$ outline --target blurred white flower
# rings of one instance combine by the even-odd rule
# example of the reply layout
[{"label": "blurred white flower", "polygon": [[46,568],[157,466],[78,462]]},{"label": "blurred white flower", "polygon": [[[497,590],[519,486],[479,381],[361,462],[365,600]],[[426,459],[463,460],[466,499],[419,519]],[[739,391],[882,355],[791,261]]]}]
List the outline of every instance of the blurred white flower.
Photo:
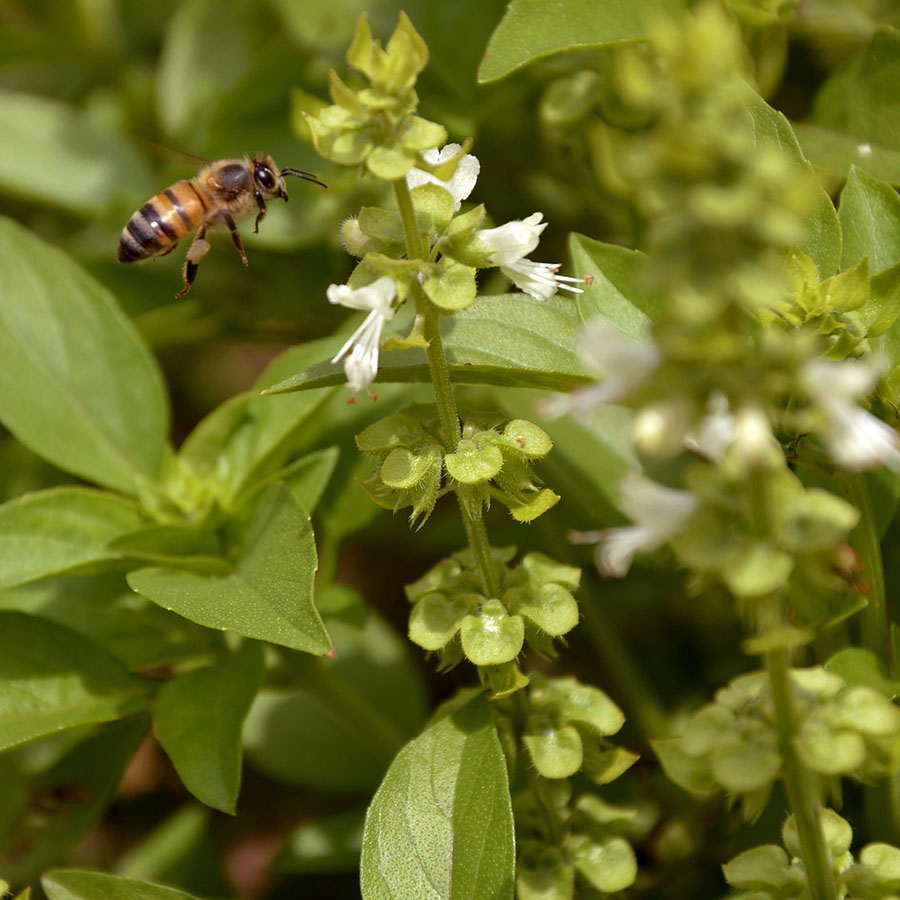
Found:
[{"label": "blurred white flower", "polygon": [[713,462],[721,461],[735,437],[735,418],[731,411],[727,398],[721,391],[715,390],[710,394],[707,406],[707,414],[685,435],[683,443],[685,448]]},{"label": "blurred white flower", "polygon": [[[429,183],[438,185],[449,191],[454,198],[456,211],[460,209],[462,200],[468,198],[476,183],[480,170],[480,162],[474,155],[466,154],[460,161],[454,174],[448,181],[441,180],[429,172],[416,168],[411,169],[406,176],[407,184],[410,189]],[[461,145],[457,143],[449,143],[439,150],[431,149],[421,153],[424,161],[432,165],[438,165],[451,159],[459,153]]]},{"label": "blurred white flower", "polygon": [[633,472],[624,477],[620,486],[620,509],[636,524],[592,532],[570,533],[570,540],[577,543],[599,543],[595,552],[595,562],[599,571],[607,577],[619,577],[627,573],[636,553],[653,551],[679,532],[697,507],[697,498],[691,492],[667,488]]},{"label": "blurred white flower", "polygon": [[560,415],[567,412],[585,416],[598,407],[627,397],[659,363],[660,350],[652,340],[638,341],[625,335],[606,319],[598,316],[587,322],[582,330],[576,350],[586,369],[597,378],[597,383],[574,390],[567,395],[558,396],[542,405],[546,415]]},{"label": "blurred white flower", "polygon": [[385,324],[392,319],[395,311],[392,305],[396,292],[396,284],[390,276],[383,276],[374,282],[354,290],[347,285],[330,285],[326,291],[329,302],[358,310],[368,310],[369,314],[361,325],[331,360],[334,364],[344,358],[344,369],[348,384],[354,392],[367,389],[377,375],[381,337]]},{"label": "blurred white flower", "polygon": [[860,406],[856,401],[871,392],[880,374],[882,365],[877,359],[843,360],[839,361],[819,358],[806,363],[801,372],[801,385],[825,419],[821,436],[833,461],[844,468],[855,471],[870,469],[882,464],[900,469],[900,436],[895,430]]},{"label": "blurred white flower", "polygon": [[490,260],[492,264],[498,266],[503,274],[518,287],[538,300],[546,300],[560,289],[580,294],[582,289],[574,287],[571,283],[583,283],[584,279],[557,275],[560,264],[538,263],[524,258],[538,247],[540,235],[548,223],[541,222],[542,213],[536,212],[526,219],[512,221],[496,228],[479,230],[477,238],[492,250]]}]

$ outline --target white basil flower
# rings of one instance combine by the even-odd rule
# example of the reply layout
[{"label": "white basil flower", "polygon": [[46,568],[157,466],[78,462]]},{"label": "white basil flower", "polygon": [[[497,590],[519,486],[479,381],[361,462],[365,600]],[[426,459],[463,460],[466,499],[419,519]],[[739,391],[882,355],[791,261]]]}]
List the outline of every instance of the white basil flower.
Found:
[{"label": "white basil flower", "polygon": [[[462,200],[468,198],[475,186],[480,170],[480,162],[474,155],[466,154],[459,162],[453,175],[449,180],[445,181],[426,171],[416,168],[411,169],[406,176],[407,184],[410,189],[429,183],[443,187],[454,197],[456,211],[460,209]],[[455,157],[461,149],[461,145],[457,143],[449,143],[439,150],[431,149],[422,153],[423,160],[432,165],[438,165]]]},{"label": "white basil flower", "polygon": [[595,562],[600,573],[609,577],[620,577],[627,573],[636,554],[655,550],[682,530],[686,522],[699,505],[697,499],[691,492],[668,488],[633,472],[626,475],[621,482],[619,507],[636,524],[591,532],[571,534],[570,538],[578,543],[598,543],[595,555]]},{"label": "white basil flower", "polygon": [[833,461],[844,468],[855,471],[870,469],[883,464],[900,469],[900,437],[894,429],[857,404],[857,400],[871,392],[880,374],[882,364],[871,358],[867,360],[842,360],[816,359],[806,363],[801,372],[801,385],[824,418],[821,436]]},{"label": "white basil flower", "polygon": [[377,375],[380,344],[384,327],[394,316],[393,301],[396,295],[396,284],[390,276],[383,276],[373,283],[357,289],[344,285],[330,285],[327,290],[328,301],[351,309],[370,311],[362,324],[347,341],[331,361],[335,363],[344,358],[344,369],[348,384],[354,392],[367,390]]},{"label": "white basil flower", "polygon": [[540,263],[524,258],[538,247],[540,235],[548,223],[541,222],[542,213],[536,212],[526,219],[511,221],[499,227],[477,231],[477,238],[491,249],[490,263],[499,267],[502,273],[520,289],[539,300],[545,300],[561,289],[581,294],[582,290],[569,283],[582,283],[584,279],[557,275],[560,264]]}]

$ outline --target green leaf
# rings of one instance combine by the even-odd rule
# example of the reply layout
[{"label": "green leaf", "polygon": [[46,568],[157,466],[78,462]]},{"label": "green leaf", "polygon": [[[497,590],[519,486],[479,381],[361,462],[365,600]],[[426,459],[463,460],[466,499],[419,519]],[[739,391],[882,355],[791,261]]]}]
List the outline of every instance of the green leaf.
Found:
[{"label": "green leaf", "polygon": [[839,215],[843,238],[841,268],[847,269],[868,258],[869,273],[876,273],[900,263],[900,197],[895,189],[855,166],[851,166],[848,178],[840,197]]},{"label": "green leaf", "polygon": [[804,154],[819,172],[843,179],[854,166],[887,183],[894,185],[900,184],[900,152],[892,147],[872,143],[842,132],[808,123],[793,123],[793,127]]},{"label": "green leaf", "polygon": [[317,563],[314,537],[308,516],[296,503],[286,486],[275,483],[263,493],[239,542],[234,572],[224,577],[207,576],[170,567],[148,567],[129,573],[128,581],[132,589],[163,607],[207,627],[226,630],[311,653],[324,654],[331,651],[331,642],[313,602],[314,579]]},{"label": "green leaf", "polygon": [[[806,239],[799,249],[815,261],[822,279],[829,277],[837,271],[841,257],[841,231],[837,213],[829,196],[823,188],[818,188],[814,208],[806,218],[807,234]],[[804,156],[790,123],[783,114],[775,110],[754,92],[749,92],[748,112],[752,117],[757,142],[778,149],[783,157],[794,166],[812,172],[811,166]]]},{"label": "green leaf", "polygon": [[15,882],[35,882],[40,873],[67,856],[94,824],[109,808],[127,765],[131,762],[148,730],[147,717],[141,716],[105,726],[78,743],[48,768],[31,774],[28,779],[32,798],[40,805],[42,798],[52,798],[53,814],[34,815],[34,808],[26,812],[15,833],[22,852],[13,860],[4,858],[3,866],[4,876]]},{"label": "green leaf", "polygon": [[21,442],[59,468],[126,493],[134,493],[136,478],[154,479],[160,467],[168,429],[168,408],[162,377],[153,358],[110,293],[57,248],[47,244],[8,218],[0,218],[0,385],[0,420]]},{"label": "green leaf", "polygon": [[217,99],[224,95],[252,60],[254,51],[264,38],[264,17],[259,16],[259,6],[252,0],[235,0],[224,6],[214,0],[186,0],[177,6],[168,20],[160,52],[155,95],[158,114],[164,133],[181,137],[197,133],[201,124],[209,121]]},{"label": "green leaf", "polygon": [[303,824],[293,831],[285,845],[270,865],[278,873],[299,873],[350,871],[358,867],[363,834],[364,818],[362,812],[354,810],[317,819]]},{"label": "green leaf", "polygon": [[141,516],[133,503],[115,495],[80,487],[60,487],[25,495],[0,506],[0,587],[4,588],[26,583],[49,576],[88,570],[101,564],[117,560],[121,555],[107,546],[108,541],[139,526]]},{"label": "green leaf", "polygon": [[230,814],[235,814],[241,778],[242,753],[241,732],[243,722],[262,681],[263,659],[261,645],[245,641],[238,653],[225,664],[191,671],[170,680],[160,690],[154,710],[154,726],[160,743],[172,761],[186,787],[206,805]]},{"label": "green leaf", "polygon": [[616,325],[618,329],[631,338],[638,340],[646,338],[650,322],[660,311],[663,297],[649,293],[641,283],[641,268],[646,257],[639,251],[597,241],[583,235],[572,233],[568,241],[574,269],[582,275],[592,277],[592,283],[586,284],[576,300],[582,321],[586,322],[599,315]]},{"label": "green leaf", "polygon": [[[876,30],[867,48],[846,66],[837,68],[817,95],[812,118],[813,124],[851,139],[858,150],[848,161],[887,181],[896,182],[899,173],[894,165],[897,161],[896,149],[900,144],[900,98],[897,94],[896,85],[900,76],[900,35],[895,29],[883,27]],[[846,177],[847,167],[834,173]]]},{"label": "green leaf", "polygon": [[599,5],[589,0],[512,0],[502,20],[490,38],[478,75],[478,80],[483,83],[496,80],[533,61],[561,51],[641,40],[648,37],[655,21],[664,15],[674,16],[685,6],[680,0],[607,0]]},{"label": "green leaf", "polygon": [[4,123],[3,140],[0,144],[0,192],[31,202],[37,201],[91,219],[98,218],[121,206],[120,199],[127,196],[135,204],[151,192],[151,183],[145,162],[116,130],[103,125],[84,111],[54,99],[24,92],[0,90],[0,120]]},{"label": "green leaf", "polygon": [[505,760],[493,723],[489,701],[481,694],[433,724],[399,752],[367,811],[360,875],[363,900],[486,900],[512,900],[515,860],[513,823]]},{"label": "green leaf", "polygon": [[292,453],[301,445],[311,422],[336,392],[332,390],[312,392],[306,396],[286,397],[261,396],[260,392],[294,372],[334,353],[333,341],[322,339],[289,349],[272,362],[257,380],[252,389],[229,399],[200,422],[179,449],[179,459],[197,471],[221,484],[226,501],[236,506],[245,502],[252,493],[270,480],[288,461]]},{"label": "green leaf", "polygon": [[864,686],[872,688],[890,699],[900,696],[900,681],[891,680],[887,677],[883,663],[872,651],[856,647],[849,647],[835,653],[825,664],[825,669],[842,677],[848,685]]},{"label": "green leaf", "polygon": [[102,647],[67,629],[43,619],[14,612],[0,612],[0,751],[68,728],[118,719],[138,712],[146,706],[149,684],[133,675]]},{"label": "green leaf", "polygon": [[781,765],[781,758],[774,748],[762,742],[749,742],[738,738],[723,743],[713,751],[711,763],[713,776],[720,785],[730,792],[736,793],[749,792],[768,786],[777,778]]},{"label": "green leaf", "polygon": [[73,869],[56,869],[42,876],[41,884],[50,900],[123,900],[197,900],[192,895],[176,889],[139,880],[104,873]]},{"label": "green leaf", "polygon": [[[591,380],[575,352],[581,322],[576,308],[570,299],[555,297],[542,302],[520,293],[482,297],[465,310],[441,320],[441,329],[452,380],[457,383],[484,384],[564,390]],[[424,351],[415,349],[381,353],[378,382],[429,382],[430,378]],[[273,393],[284,393],[346,383],[342,365],[321,363],[305,371],[286,379],[268,389]]]},{"label": "green leaf", "polygon": [[371,610],[362,626],[332,618],[328,619],[338,658],[325,660],[297,654],[291,661],[297,672],[295,689],[262,690],[253,703],[244,728],[245,750],[248,763],[268,776],[291,785],[309,786],[317,790],[360,791],[371,795],[398,749],[420,728],[426,714],[425,694],[418,660],[412,660],[410,644]]},{"label": "green leaf", "polygon": [[337,447],[329,447],[305,455],[262,481],[253,485],[248,494],[241,495],[237,502],[241,506],[270,484],[277,481],[285,483],[299,505],[312,516],[326,488],[338,462],[340,452]]}]

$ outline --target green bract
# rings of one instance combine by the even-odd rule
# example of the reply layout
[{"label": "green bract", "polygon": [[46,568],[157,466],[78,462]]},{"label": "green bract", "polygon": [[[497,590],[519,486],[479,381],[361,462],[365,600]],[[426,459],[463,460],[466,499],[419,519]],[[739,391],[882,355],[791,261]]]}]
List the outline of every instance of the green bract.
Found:
[{"label": "green bract", "polygon": [[[479,667],[495,667],[514,662],[526,642],[537,652],[546,656],[554,655],[553,640],[569,632],[578,622],[577,604],[571,592],[579,586],[579,569],[557,563],[540,553],[527,554],[516,566],[509,565],[515,549],[492,549],[494,569],[501,587],[499,597],[486,597],[471,551],[462,551],[443,561],[406,589],[407,597],[413,605],[409,627],[410,639],[425,649],[438,652],[444,666],[455,665],[463,656]],[[582,721],[586,727],[601,728],[600,698],[574,691],[567,701],[566,714],[572,721]],[[604,720],[605,733],[614,733],[609,720]],[[495,673],[499,679],[508,676]]]},{"label": "green bract", "polygon": [[[433,407],[413,406],[402,412],[376,422],[357,436],[357,445],[360,450],[375,457],[380,467],[363,485],[375,501],[389,510],[412,506],[411,520],[425,521],[431,513],[439,496],[452,487],[474,511],[495,499],[506,505],[518,521],[530,521],[557,503],[559,498],[554,492],[538,487],[530,471],[531,461],[549,453],[552,443],[544,431],[532,423],[518,419],[507,422],[501,430],[487,422],[469,422],[464,425],[461,439],[454,453],[442,453],[438,415]],[[445,484],[443,477],[444,470],[449,478]]]},{"label": "green bract", "polygon": [[406,14],[401,12],[394,32],[385,48],[373,36],[364,14],[359,18],[354,39],[347,53],[347,63],[367,77],[371,86],[353,91],[334,71],[330,72],[330,92],[333,104],[307,119],[316,150],[327,159],[342,165],[364,164],[372,175],[388,181],[400,179],[417,164],[420,152],[445,144],[447,134],[443,126],[413,115],[418,102],[414,87],[418,75],[427,63],[429,51]]},{"label": "green bract", "polygon": [[[748,815],[759,810],[760,799],[767,796],[774,781],[783,775],[774,706],[766,673],[757,672],[739,677],[717,693],[715,702],[702,708],[688,722],[680,739],[655,745],[670,776],[690,790],[715,785],[741,800]],[[885,776],[900,769],[900,712],[884,695],[869,687],[847,685],[842,678],[819,667],[792,670],[798,721],[795,749],[806,766],[823,776],[854,776],[865,780]],[[692,770],[692,765],[708,772],[706,786]]]}]

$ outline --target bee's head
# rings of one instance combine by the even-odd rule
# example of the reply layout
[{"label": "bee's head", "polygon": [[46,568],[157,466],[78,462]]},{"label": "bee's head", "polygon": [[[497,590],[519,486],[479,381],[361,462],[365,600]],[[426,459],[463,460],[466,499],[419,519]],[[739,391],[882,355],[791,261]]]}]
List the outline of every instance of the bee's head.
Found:
[{"label": "bee's head", "polygon": [[266,199],[288,199],[284,179],[270,155],[260,153],[253,156],[251,160],[254,184]]}]

